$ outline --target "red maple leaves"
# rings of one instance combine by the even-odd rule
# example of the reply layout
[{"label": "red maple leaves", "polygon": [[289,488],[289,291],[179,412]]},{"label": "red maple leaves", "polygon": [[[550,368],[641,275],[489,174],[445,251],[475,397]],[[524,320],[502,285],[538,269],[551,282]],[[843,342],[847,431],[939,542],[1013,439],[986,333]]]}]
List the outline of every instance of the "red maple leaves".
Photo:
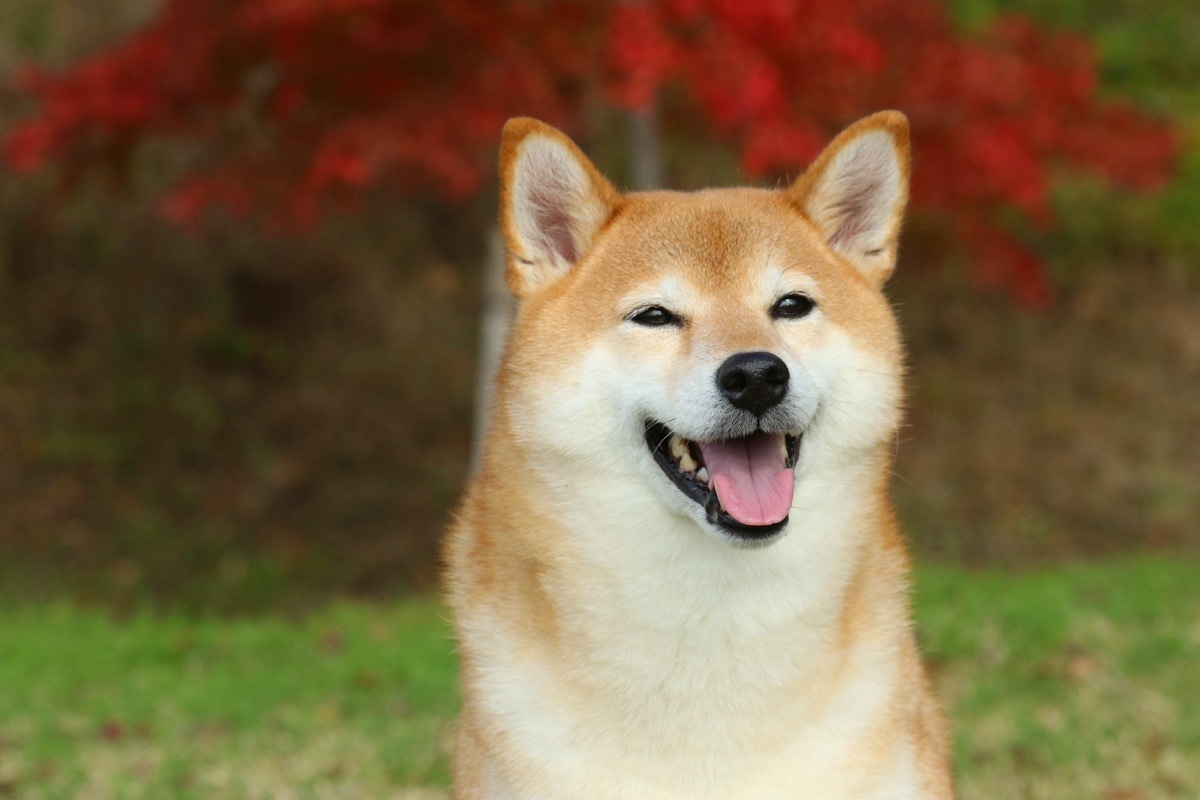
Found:
[{"label": "red maple leaves", "polygon": [[976,38],[957,34],[935,0],[761,0],[752,4],[733,0],[495,0],[442,0],[168,0],[153,23],[127,40],[56,75],[30,70],[21,80],[40,103],[38,114],[7,133],[3,157],[14,168],[27,171],[53,160],[73,171],[97,165],[123,165],[139,144],[152,136],[192,141],[199,150],[190,173],[165,201],[171,216],[191,221],[217,205],[240,215],[263,211],[276,221],[305,224],[374,186],[463,196],[476,190],[491,170],[497,132],[506,117],[527,113],[575,130],[598,101],[636,108],[661,99],[670,135],[713,135],[735,143],[750,174],[797,173],[838,128],[869,111],[893,106],[910,115],[915,147],[913,205],[942,215],[967,244],[981,282],[1006,285],[1026,305],[1045,304],[1052,292],[1039,262],[997,221],[1002,211],[1014,209],[1034,225],[1050,223],[1049,186],[1057,165],[1090,171],[1141,190],[1164,183],[1178,148],[1170,127],[1126,106],[1097,100],[1095,55],[1081,38],[1041,31],[1025,20],[1007,18]]},{"label": "red maple leaves", "polygon": [[[664,86],[681,86],[690,106],[741,147],[743,166],[749,173],[794,172],[815,155],[833,132],[868,109],[895,107],[907,112],[912,122],[915,160],[913,203],[946,217],[972,253],[976,278],[983,284],[1007,286],[1024,305],[1038,306],[1049,302],[1053,291],[1037,258],[997,221],[1002,211],[1014,208],[1035,226],[1051,223],[1049,187],[1056,165],[1063,164],[1146,190],[1163,184],[1178,149],[1170,128],[1120,105],[1100,103],[1096,96],[1096,63],[1091,48],[1080,37],[1046,33],[1022,19],[1003,19],[978,38],[956,35],[938,4],[924,0],[861,0],[837,4],[799,0],[770,0],[754,4],[712,0],[666,0],[658,3],[619,7],[609,21],[611,96],[618,103],[636,107]],[[644,52],[657,48],[658,60],[645,59]]]}]

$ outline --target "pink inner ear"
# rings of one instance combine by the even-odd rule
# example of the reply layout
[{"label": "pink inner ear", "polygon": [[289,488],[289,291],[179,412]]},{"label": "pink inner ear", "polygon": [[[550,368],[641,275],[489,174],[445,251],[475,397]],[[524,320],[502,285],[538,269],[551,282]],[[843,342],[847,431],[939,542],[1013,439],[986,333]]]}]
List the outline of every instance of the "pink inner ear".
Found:
[{"label": "pink inner ear", "polygon": [[524,233],[528,246],[533,248],[555,268],[574,264],[580,255],[574,234],[575,224],[588,200],[588,179],[585,169],[564,145],[541,137],[531,137],[523,148],[517,166],[514,202],[518,216],[524,216]]},{"label": "pink inner ear", "polygon": [[885,189],[884,181],[877,177],[862,174],[855,176],[856,180],[844,182],[843,189],[847,192],[836,205],[836,211],[840,212],[840,220],[836,229],[829,238],[829,242],[833,247],[847,244],[876,225],[881,214],[879,209],[875,207],[880,201]]},{"label": "pink inner ear", "polygon": [[829,244],[835,247],[844,245],[848,243],[864,231],[867,228],[862,223],[861,217],[853,210],[846,215],[837,229],[829,239]]},{"label": "pink inner ear", "polygon": [[571,229],[571,217],[563,207],[569,198],[569,192],[564,192],[563,187],[552,182],[547,185],[539,185],[531,188],[529,201],[534,210],[534,218],[541,245],[547,252],[556,254],[569,264],[575,263],[578,257],[576,245]]}]

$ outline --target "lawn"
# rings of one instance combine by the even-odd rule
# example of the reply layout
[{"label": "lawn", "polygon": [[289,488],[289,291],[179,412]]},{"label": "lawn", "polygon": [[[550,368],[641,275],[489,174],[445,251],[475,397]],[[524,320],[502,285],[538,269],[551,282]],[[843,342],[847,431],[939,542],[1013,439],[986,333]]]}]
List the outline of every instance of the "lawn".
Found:
[{"label": "lawn", "polygon": [[[199,618],[148,613],[120,619],[72,605],[26,606],[8,601],[0,613],[0,798],[443,798],[455,700],[453,646],[439,605],[424,599],[383,605],[340,604],[301,618]],[[1188,559],[1142,558],[1017,574],[928,567],[918,575],[917,606],[921,635],[933,674],[956,725],[956,760],[962,798],[1081,798],[1119,800],[1200,797],[1200,564]]]}]

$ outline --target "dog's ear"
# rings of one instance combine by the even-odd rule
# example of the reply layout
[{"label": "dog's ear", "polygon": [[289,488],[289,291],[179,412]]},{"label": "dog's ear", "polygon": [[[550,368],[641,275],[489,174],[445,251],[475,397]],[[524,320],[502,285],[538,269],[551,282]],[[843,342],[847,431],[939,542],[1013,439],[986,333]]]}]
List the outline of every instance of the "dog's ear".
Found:
[{"label": "dog's ear", "polygon": [[500,157],[500,191],[501,219],[508,255],[507,282],[516,297],[525,297],[554,282],[579,261],[592,245],[596,233],[611,215],[620,198],[619,194],[571,140],[555,128],[530,118],[516,118],[508,121],[503,129]]},{"label": "dog's ear", "polygon": [[875,286],[881,286],[891,274],[895,266],[899,233],[907,200],[910,172],[909,130],[906,117],[898,111],[884,111],[860,120],[839,134],[788,191],[793,200],[831,246],[848,260]]}]

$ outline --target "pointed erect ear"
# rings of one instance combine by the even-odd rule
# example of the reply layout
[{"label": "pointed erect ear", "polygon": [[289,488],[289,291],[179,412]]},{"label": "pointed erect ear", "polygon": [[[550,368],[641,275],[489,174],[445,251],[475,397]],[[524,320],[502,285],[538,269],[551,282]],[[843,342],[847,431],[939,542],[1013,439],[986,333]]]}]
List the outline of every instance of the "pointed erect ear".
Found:
[{"label": "pointed erect ear", "polygon": [[578,262],[593,244],[595,235],[610,216],[619,200],[617,192],[570,139],[555,128],[530,118],[516,118],[508,121],[503,129],[500,158],[500,188],[501,218],[508,254],[507,282],[516,297],[526,297],[563,276]]},{"label": "pointed erect ear", "polygon": [[895,265],[899,232],[908,195],[910,146],[907,119],[898,111],[885,111],[860,120],[841,133],[822,153],[788,191],[804,214],[813,222],[829,245],[847,259],[875,286],[881,286],[891,274]]}]

